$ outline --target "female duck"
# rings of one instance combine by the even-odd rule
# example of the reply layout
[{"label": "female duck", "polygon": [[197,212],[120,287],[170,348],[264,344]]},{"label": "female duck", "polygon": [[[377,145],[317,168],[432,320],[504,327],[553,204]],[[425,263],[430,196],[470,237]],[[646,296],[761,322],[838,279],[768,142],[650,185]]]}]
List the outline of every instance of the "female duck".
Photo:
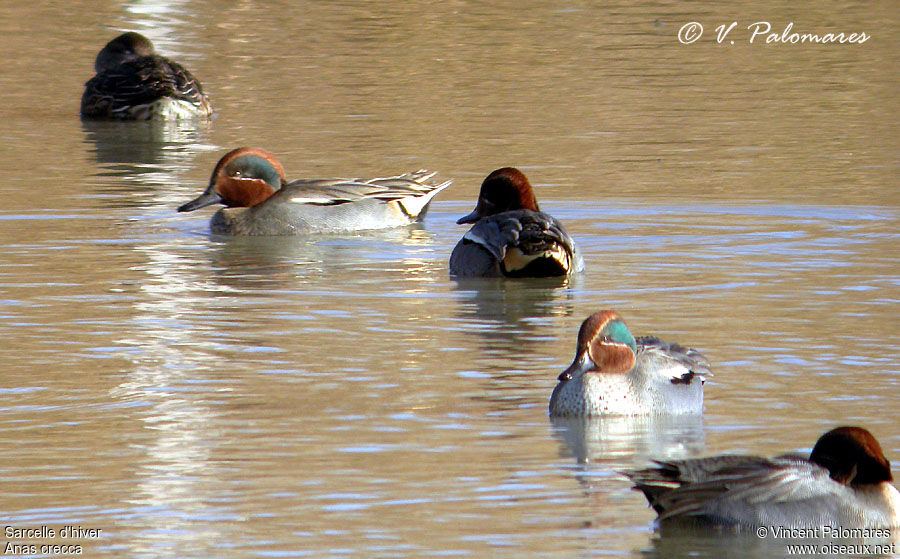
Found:
[{"label": "female duck", "polygon": [[[855,528],[895,528],[900,526],[900,493],[893,485],[890,464],[874,436],[864,428],[847,426],[831,430],[819,438],[808,459],[798,455],[783,455],[769,459],[755,456],[726,455],[679,461],[657,462],[657,467],[627,473],[657,512],[660,520],[683,519],[741,527],[774,527],[822,529],[826,527]],[[820,532],[818,538],[830,538]]]},{"label": "female duck", "polygon": [[583,270],[583,261],[577,253],[574,242],[561,224],[551,216],[540,211],[530,183],[523,173],[513,167],[494,170],[483,182],[475,209],[469,214],[459,219],[457,223],[474,223],[473,227],[464,235],[452,252],[449,265],[451,274],[458,277],[545,277],[562,276]]},{"label": "female duck", "polygon": [[210,224],[212,232],[218,234],[267,236],[377,229],[406,225],[424,216],[428,205],[436,194],[448,186],[452,181],[434,184],[424,182],[435,174],[423,170],[394,177],[365,180],[357,179],[301,179],[286,184],[284,169],[273,155],[261,149],[244,147],[228,152],[216,165],[206,191],[194,200],[178,207],[180,213],[219,203],[228,206],[215,213]]},{"label": "female duck", "polygon": [[87,118],[106,118],[124,120],[148,120],[153,118],[170,119],[208,117],[211,113],[211,108],[200,84],[188,70],[175,62],[156,54],[152,43],[143,35],[133,32],[127,32],[110,41],[99,53],[95,62],[96,75],[87,82],[81,102],[81,115]]},{"label": "female duck", "polygon": [[578,336],[577,350],[574,361],[559,377],[559,381],[551,396],[549,410],[551,416],[584,416],[702,413],[703,385],[705,377],[711,375],[707,359],[697,350],[662,341],[654,337],[634,338],[621,317],[615,311],[605,310],[593,314],[582,323]]}]

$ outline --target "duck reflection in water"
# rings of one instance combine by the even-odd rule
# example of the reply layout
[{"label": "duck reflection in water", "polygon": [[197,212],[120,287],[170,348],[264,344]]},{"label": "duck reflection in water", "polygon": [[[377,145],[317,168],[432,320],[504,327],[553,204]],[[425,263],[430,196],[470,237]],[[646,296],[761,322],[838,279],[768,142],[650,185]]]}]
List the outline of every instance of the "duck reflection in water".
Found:
[{"label": "duck reflection in water", "polygon": [[607,463],[616,468],[630,467],[656,457],[675,459],[693,456],[705,450],[705,430],[702,415],[698,414],[676,415],[580,417],[551,417],[554,434],[564,445],[562,454],[572,456],[580,463]]},{"label": "duck reflection in water", "polygon": [[385,281],[401,290],[405,286],[421,287],[423,276],[437,282],[442,272],[439,262],[421,257],[421,249],[433,243],[433,234],[417,222],[406,227],[361,232],[352,234],[303,237],[277,236],[267,237],[215,235],[204,238],[205,248],[191,253],[196,260],[192,267],[209,268],[212,272],[211,280],[220,285],[236,289],[299,290],[308,291],[325,290],[335,295],[341,292],[370,292],[374,283],[383,288]]},{"label": "duck reflection in water", "polygon": [[557,319],[573,315],[575,308],[569,281],[565,278],[546,278],[522,280],[507,280],[495,278],[481,278],[455,282],[455,287],[459,307],[456,315],[466,324],[465,332],[478,338],[481,342],[480,355],[507,359],[520,356],[524,353],[536,353],[531,350],[548,343],[547,333],[552,331]]},{"label": "duck reflection in water", "polygon": [[197,157],[208,149],[209,126],[205,125],[200,126],[185,120],[157,120],[134,122],[124,125],[120,122],[101,120],[83,120],[81,124],[87,148],[102,170],[96,174],[102,179],[91,184],[91,188],[96,189],[100,201],[106,205],[126,207],[169,206],[181,197],[181,191],[171,187],[181,183],[193,169]]}]

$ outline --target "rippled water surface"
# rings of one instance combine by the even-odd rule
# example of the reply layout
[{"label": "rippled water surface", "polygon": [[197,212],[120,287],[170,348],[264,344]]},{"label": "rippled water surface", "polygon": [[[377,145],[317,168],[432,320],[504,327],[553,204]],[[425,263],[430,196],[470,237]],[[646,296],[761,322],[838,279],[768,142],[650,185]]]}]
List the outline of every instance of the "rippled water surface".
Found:
[{"label": "rippled water surface", "polygon": [[[88,557],[516,556],[763,557],[785,555],[784,541],[658,529],[644,500],[618,472],[660,458],[729,451],[765,454],[809,449],[821,432],[841,423],[861,424],[876,433],[890,459],[900,458],[900,421],[896,414],[900,369],[898,233],[900,226],[897,10],[891,3],[832,3],[818,7],[758,1],[749,9],[711,3],[610,4],[534,2],[280,3],[177,1],[169,2],[18,4],[0,9],[4,57],[0,197],[0,335],[2,339],[0,513],[4,529],[53,528],[41,538],[4,533],[1,545],[78,545]],[[420,227],[339,237],[228,239],[208,235],[209,210],[177,215],[174,208],[200,193],[221,154],[242,144],[275,152],[290,176],[381,176],[424,167],[455,183],[440,195]],[[571,362],[578,326],[591,311],[616,308],[638,335],[651,333],[702,349],[714,364],[703,419],[616,419],[587,423],[550,422],[545,409],[557,375]],[[446,270],[450,250],[466,229],[454,221],[472,209],[482,177],[505,164],[521,167],[531,179],[542,207],[564,222],[583,252],[588,272],[572,281],[452,281]],[[124,28],[143,32],[202,79],[217,113],[213,122],[198,126],[81,122],[77,106],[98,48]],[[749,44],[747,24],[768,19],[775,30],[867,32],[864,45]],[[678,43],[677,30],[690,20],[702,23],[706,33],[691,46]],[[727,41],[716,43],[714,27],[738,21]],[[101,531],[65,537],[65,526]],[[21,548],[14,557],[54,556]]]}]

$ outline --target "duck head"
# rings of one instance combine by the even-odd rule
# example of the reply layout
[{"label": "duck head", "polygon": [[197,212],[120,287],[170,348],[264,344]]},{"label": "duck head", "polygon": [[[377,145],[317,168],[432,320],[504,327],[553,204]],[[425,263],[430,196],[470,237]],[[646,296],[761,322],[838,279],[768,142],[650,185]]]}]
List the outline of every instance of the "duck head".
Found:
[{"label": "duck head", "polygon": [[590,372],[611,373],[626,373],[634,367],[636,359],[636,341],[619,314],[611,310],[605,310],[594,313],[583,322],[579,331],[575,360],[559,377],[560,381],[568,380],[579,374]]},{"label": "duck head", "polygon": [[134,32],[127,32],[120,35],[109,42],[105,46],[98,54],[95,63],[95,71],[99,74],[116,66],[128,60],[135,59],[144,56],[151,56],[155,51],[151,41],[141,34]]},{"label": "duck head", "polygon": [[471,213],[457,220],[457,224],[473,223],[482,218],[508,211],[523,209],[535,211],[540,211],[532,187],[524,174],[516,168],[510,167],[504,167],[494,171],[487,176],[482,183],[476,207]]},{"label": "duck head", "polygon": [[263,149],[243,147],[233,150],[222,157],[214,169],[207,189],[197,198],[179,207],[178,212],[186,212],[218,203],[231,207],[252,207],[263,202],[273,195],[286,181],[283,168],[273,155]]},{"label": "duck head", "polygon": [[844,485],[857,486],[892,481],[890,463],[884,455],[881,446],[872,434],[864,428],[849,426],[836,428],[822,435],[815,445],[810,456],[810,461],[828,469],[832,479]]}]

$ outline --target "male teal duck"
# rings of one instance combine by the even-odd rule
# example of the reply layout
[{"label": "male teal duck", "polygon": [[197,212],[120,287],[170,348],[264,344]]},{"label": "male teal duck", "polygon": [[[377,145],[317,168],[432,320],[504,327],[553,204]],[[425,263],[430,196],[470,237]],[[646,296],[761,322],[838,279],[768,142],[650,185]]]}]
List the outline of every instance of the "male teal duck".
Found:
[{"label": "male teal duck", "polygon": [[549,408],[550,416],[589,417],[587,416],[702,413],[704,378],[711,375],[708,361],[699,351],[672,343],[664,342],[655,337],[634,337],[621,317],[615,311],[605,310],[594,313],[583,322],[580,328],[574,362],[558,377],[559,382],[552,393]]},{"label": "male teal duck", "polygon": [[210,104],[199,82],[189,71],[179,64],[157,54],[150,40],[137,32],[127,32],[110,41],[98,54],[95,63],[96,75],[87,82],[81,101],[81,115],[86,118],[127,120],[176,119],[207,117],[211,115]]},{"label": "male teal duck", "polygon": [[270,236],[315,233],[334,233],[385,228],[406,225],[422,218],[435,195],[450,185],[452,181],[437,183],[425,182],[435,174],[422,170],[388,178],[360,179],[344,178],[322,179],[302,179],[287,183],[283,168],[272,154],[262,149],[243,147],[231,151],[223,156],[213,170],[207,189],[197,198],[179,207],[181,213],[219,203],[226,205],[213,215],[210,226],[213,233],[227,235]]}]

